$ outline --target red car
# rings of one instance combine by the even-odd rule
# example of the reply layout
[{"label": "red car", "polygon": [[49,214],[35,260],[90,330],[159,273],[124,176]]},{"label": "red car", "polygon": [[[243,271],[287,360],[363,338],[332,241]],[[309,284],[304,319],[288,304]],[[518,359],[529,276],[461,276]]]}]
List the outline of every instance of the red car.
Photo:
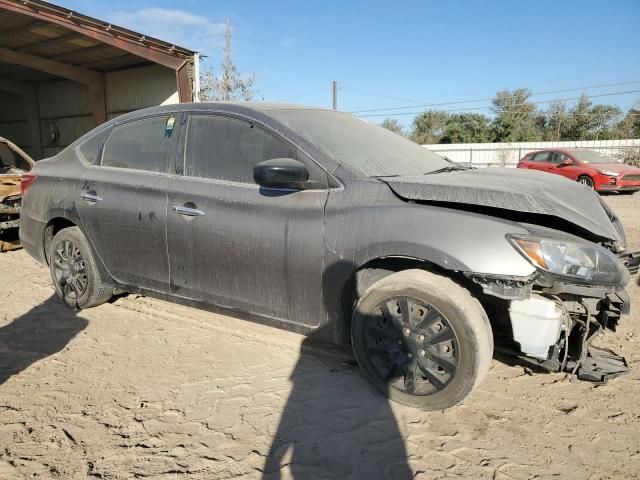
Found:
[{"label": "red car", "polygon": [[632,193],[640,189],[640,169],[617,161],[592,150],[584,149],[551,149],[532,152],[523,157],[518,164],[518,168],[534,169],[564,176],[599,191],[615,191]]}]

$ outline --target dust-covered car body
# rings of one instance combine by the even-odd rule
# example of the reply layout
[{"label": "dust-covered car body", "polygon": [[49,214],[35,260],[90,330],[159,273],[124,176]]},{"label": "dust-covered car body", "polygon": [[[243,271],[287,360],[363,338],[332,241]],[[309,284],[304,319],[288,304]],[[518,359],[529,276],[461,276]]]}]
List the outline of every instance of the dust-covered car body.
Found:
[{"label": "dust-covered car body", "polygon": [[0,136],[0,252],[14,249],[19,246],[18,235],[19,219],[21,203],[21,179],[23,174],[31,170],[34,164],[33,159],[15,144]]},{"label": "dust-covered car body", "polygon": [[[52,239],[66,227],[77,227],[88,240],[103,280],[115,290],[137,292],[226,311],[339,344],[354,342],[350,318],[356,302],[386,277],[404,270],[425,270],[447,278],[468,291],[488,311],[494,332],[512,342],[517,354],[553,370],[570,369],[584,378],[603,380],[626,369],[623,359],[613,356],[605,360],[587,348],[596,332],[615,327],[621,315],[629,311],[629,301],[624,289],[638,260],[625,252],[626,242],[621,223],[592,190],[562,178],[512,169],[462,170],[448,161],[384,129],[342,113],[281,104],[221,103],[157,107],[121,116],[91,132],[53,158],[39,162],[33,173],[37,177],[26,193],[20,234],[26,251],[42,262],[50,261]],[[299,181],[275,181],[283,171]],[[418,344],[416,352],[429,356]]]}]

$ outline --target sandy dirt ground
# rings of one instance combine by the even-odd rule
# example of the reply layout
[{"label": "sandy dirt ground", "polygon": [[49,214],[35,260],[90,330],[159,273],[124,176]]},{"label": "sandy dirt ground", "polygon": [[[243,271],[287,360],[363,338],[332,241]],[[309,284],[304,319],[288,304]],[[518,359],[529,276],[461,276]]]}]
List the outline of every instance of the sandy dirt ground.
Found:
[{"label": "sandy dirt ground", "polygon": [[[640,476],[640,293],[637,276],[629,288],[634,304],[633,315],[625,318],[617,334],[608,334],[599,342],[626,356],[633,370],[604,386],[570,382],[561,374],[532,374],[528,369],[494,360],[486,379],[463,404],[444,412],[424,412],[393,404],[376,394],[360,377],[350,357],[341,351],[320,349],[300,336],[271,328],[142,297],[128,296],[91,310],[73,312],[54,297],[47,269],[37,264],[22,250],[0,255],[0,478],[109,479],[142,478],[162,479],[283,478],[307,479],[448,478],[499,479],[566,478],[577,479],[636,478]],[[640,250],[640,196],[605,197],[625,223],[632,248]]]}]

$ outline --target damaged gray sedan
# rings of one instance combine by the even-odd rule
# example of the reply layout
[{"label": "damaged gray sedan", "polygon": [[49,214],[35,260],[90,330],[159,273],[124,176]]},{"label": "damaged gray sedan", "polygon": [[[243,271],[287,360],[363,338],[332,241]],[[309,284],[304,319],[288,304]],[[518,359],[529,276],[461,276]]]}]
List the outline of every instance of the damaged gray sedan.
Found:
[{"label": "damaged gray sedan", "polygon": [[489,368],[495,341],[501,351],[553,371],[566,371],[581,379],[602,382],[627,370],[625,359],[590,346],[592,339],[606,328],[615,330],[622,315],[629,313],[629,298],[623,289],[638,266],[638,255],[625,253],[625,234],[617,217],[591,189],[557,176],[512,169],[467,170],[383,128],[342,113],[282,104],[220,103],[163,106],[123,115],[95,129],[52,158],[37,163],[24,190],[20,235],[26,251],[49,266],[57,294],[73,308],[89,308],[103,303],[119,292],[135,292],[227,313],[302,333],[326,342],[351,346],[364,377],[390,399],[425,409],[443,409],[461,402],[481,380]]}]

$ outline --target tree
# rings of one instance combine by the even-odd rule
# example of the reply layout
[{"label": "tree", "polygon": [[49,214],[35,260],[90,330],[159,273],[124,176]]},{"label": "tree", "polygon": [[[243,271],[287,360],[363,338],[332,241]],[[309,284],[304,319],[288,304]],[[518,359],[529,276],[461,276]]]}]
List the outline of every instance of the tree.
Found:
[{"label": "tree", "polygon": [[443,136],[440,138],[439,143],[480,143],[490,141],[490,136],[491,132],[490,125],[490,120],[484,115],[476,113],[461,113],[448,116],[444,129]]},{"label": "tree", "polygon": [[210,67],[202,72],[200,79],[200,89],[199,96],[202,101],[221,101],[242,100],[249,101],[254,99],[256,92],[254,87],[255,79],[255,73],[245,77],[239,73],[236,66],[231,60],[231,25],[229,20],[226,21],[226,31],[225,62],[221,64],[219,75]]},{"label": "tree", "polygon": [[640,109],[635,108],[631,108],[622,121],[617,124],[615,129],[617,137],[623,139],[640,138]]},{"label": "tree", "polygon": [[616,136],[616,124],[622,113],[620,107],[609,105],[594,105],[589,112],[592,119],[591,126],[591,130],[589,133],[589,139],[602,140],[611,139]]},{"label": "tree", "polygon": [[570,124],[570,119],[566,104],[563,102],[557,101],[559,102],[552,102],[546,112],[538,118],[542,119],[539,121],[538,128],[542,131],[544,140],[549,141],[559,141],[565,138],[565,133]]},{"label": "tree", "polygon": [[402,125],[395,119],[387,118],[382,121],[380,125],[385,128],[395,133],[400,135],[404,135],[404,131]]},{"label": "tree", "polygon": [[538,113],[535,105],[529,101],[531,93],[528,89],[517,89],[512,91],[507,90],[499,91],[492,101],[495,118],[493,122],[493,140],[497,142],[512,142],[533,141],[541,139],[541,135],[536,125],[536,117]]},{"label": "tree", "polygon": [[593,105],[586,94],[583,94],[578,101],[569,111],[570,121],[563,139],[568,140],[585,140],[589,137],[589,133],[592,128],[592,120],[590,114],[591,109]]},{"label": "tree", "polygon": [[429,110],[415,117],[413,123],[413,129],[410,138],[417,143],[422,144],[431,144],[438,143],[440,139],[443,135],[448,115],[445,111]]},{"label": "tree", "polygon": [[242,76],[237,70],[234,64],[227,66],[222,63],[221,70],[221,74],[217,75],[212,66],[204,70],[200,78],[200,97],[201,101],[216,101],[239,100],[252,101],[256,96],[256,91],[254,86],[255,80],[255,73],[248,76]]}]

